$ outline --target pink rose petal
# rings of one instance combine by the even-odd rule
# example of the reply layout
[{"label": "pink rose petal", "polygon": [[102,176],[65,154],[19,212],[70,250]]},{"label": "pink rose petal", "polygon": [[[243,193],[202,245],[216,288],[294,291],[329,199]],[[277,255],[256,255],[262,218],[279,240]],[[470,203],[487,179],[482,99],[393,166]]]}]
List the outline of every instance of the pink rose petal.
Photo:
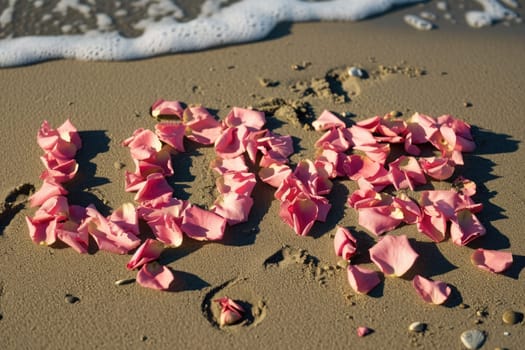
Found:
[{"label": "pink rose petal", "polygon": [[348,138],[350,137],[348,132],[343,128],[333,128],[329,130],[316,141],[315,146],[318,149],[328,149],[333,150],[337,152],[345,152],[350,148],[351,144]]},{"label": "pink rose petal", "polygon": [[419,162],[424,172],[431,177],[438,180],[445,180],[449,178],[453,175],[455,168],[455,164],[450,160],[446,158],[441,158],[432,157],[428,158],[420,158]]},{"label": "pink rose petal", "polygon": [[240,321],[243,317],[245,311],[242,306],[237,303],[228,297],[224,297],[213,300],[220,305],[221,309],[219,319],[219,325],[222,327],[226,325],[232,325]]},{"label": "pink rose petal", "polygon": [[467,244],[473,240],[484,235],[485,235],[486,231],[485,227],[481,223],[477,217],[468,209],[458,210],[456,217],[451,219],[450,233],[453,243],[457,244],[462,246]]},{"label": "pink rose petal", "polygon": [[230,192],[219,195],[211,209],[211,211],[226,219],[228,224],[231,226],[242,222],[246,222],[253,204],[253,198],[234,192]]},{"label": "pink rose petal", "polygon": [[451,289],[445,282],[437,281],[433,281],[425,278],[417,274],[412,281],[413,286],[419,295],[425,302],[439,305],[444,303],[447,300],[451,293]]},{"label": "pink rose petal", "polygon": [[291,228],[293,228],[296,234],[303,236],[307,235],[310,230],[317,219],[319,213],[319,209],[315,202],[302,193],[295,197],[295,199],[291,202],[286,201],[281,203],[280,216]]},{"label": "pink rose petal", "polygon": [[383,205],[385,206],[365,207],[357,209],[358,213],[358,224],[377,236],[394,229],[402,223],[404,218],[403,212],[401,210],[390,205]]},{"label": "pink rose petal", "polygon": [[187,132],[186,136],[191,140],[200,144],[209,145],[213,144],[222,132],[223,129],[220,122],[215,119],[203,106],[192,106],[185,109],[183,115],[183,123],[187,128]]},{"label": "pink rose petal", "polygon": [[371,248],[369,250],[371,260],[378,266],[385,275],[402,276],[412,267],[418,255],[411,247],[406,235],[395,236],[393,235],[388,235],[384,237]]},{"label": "pink rose petal", "polygon": [[342,127],[346,127],[345,123],[339,119],[339,118],[329,111],[327,110],[323,110],[323,111],[319,116],[313,123],[312,121],[312,125],[316,131],[322,131],[333,128]]},{"label": "pink rose petal", "polygon": [[334,238],[334,248],[336,256],[340,256],[346,260],[350,260],[351,257],[355,255],[357,248],[357,243],[355,238],[348,229],[338,226]]},{"label": "pink rose petal", "polygon": [[350,285],[355,292],[362,294],[367,294],[378,285],[381,281],[377,272],[366,268],[354,265],[348,265],[347,270],[347,277]]},{"label": "pink rose petal", "polygon": [[127,269],[132,270],[136,269],[140,267],[145,264],[158,259],[164,249],[164,245],[160,242],[156,240],[150,239],[146,239],[143,244],[139,247],[133,255],[131,259],[127,264]]},{"label": "pink rose petal", "polygon": [[410,157],[402,156],[397,159],[389,164],[390,179],[396,190],[409,188],[414,191],[414,185],[421,184],[426,184],[426,179],[424,173],[415,157]]},{"label": "pink rose petal", "polygon": [[358,336],[361,337],[367,336],[373,332],[373,330],[367,327],[363,326],[359,326],[356,331]]},{"label": "pink rose petal", "polygon": [[259,130],[263,127],[266,122],[266,120],[263,112],[237,107],[233,107],[225,119],[225,124],[229,127],[237,127],[243,125],[252,130]]},{"label": "pink rose petal", "polygon": [[68,221],[58,224],[56,228],[56,235],[58,239],[74,249],[76,251],[81,254],[86,254],[88,251],[89,237],[87,232],[83,232],[78,230],[79,224],[75,222],[68,220]]},{"label": "pink rose petal", "polygon": [[225,159],[218,157],[210,163],[210,167],[214,170],[220,175],[221,175],[227,172],[244,172],[248,171],[248,166],[247,168],[243,155],[235,158],[229,159]]},{"label": "pink rose petal", "polygon": [[439,242],[443,241],[446,237],[447,221],[445,217],[440,213],[428,215],[424,210],[420,219],[417,223],[417,227],[418,231],[426,235],[435,242]]},{"label": "pink rose petal", "polygon": [[223,176],[217,179],[216,184],[217,190],[222,194],[230,192],[235,192],[242,195],[246,196],[250,196],[256,184],[256,179],[254,174],[249,172],[225,172]]},{"label": "pink rose petal", "polygon": [[273,187],[277,188],[281,184],[284,179],[289,176],[292,172],[291,168],[287,165],[272,164],[268,167],[264,167],[260,169],[258,174],[260,179],[264,182]]},{"label": "pink rose petal", "polygon": [[162,144],[156,134],[152,131],[147,129],[140,128],[134,131],[132,136],[127,139],[123,141],[122,145],[126,147],[130,148],[130,152],[133,159],[142,160],[148,159],[152,157],[162,148]]},{"label": "pink rose petal", "polygon": [[225,159],[230,159],[235,158],[239,156],[245,152],[245,145],[244,141],[248,134],[248,129],[244,126],[235,127],[227,128],[215,141],[215,151],[218,156]]},{"label": "pink rose petal", "polygon": [[511,252],[498,251],[479,248],[471,254],[471,260],[474,265],[481,269],[494,273],[500,273],[506,270],[512,265],[513,261],[513,257]]},{"label": "pink rose petal", "polygon": [[135,206],[131,203],[128,202],[123,204],[118,208],[110,215],[108,219],[119,226],[124,230],[132,233],[135,235],[139,235],[138,218],[137,212]]},{"label": "pink rose petal", "polygon": [[32,241],[36,244],[49,246],[56,242],[57,237],[55,228],[56,226],[56,220],[42,222],[36,221],[27,216],[25,217],[29,232],[30,237]]},{"label": "pink rose petal", "polygon": [[136,281],[138,284],[144,287],[157,290],[169,290],[170,287],[174,280],[173,274],[169,268],[161,265],[156,262],[151,262],[142,266],[142,267],[137,274]]},{"label": "pink rose petal", "polygon": [[169,145],[179,152],[183,152],[185,151],[183,139],[184,139],[186,128],[183,124],[179,123],[166,122],[162,122],[155,125],[155,130],[158,137],[161,141]]},{"label": "pink rose petal", "polygon": [[153,173],[155,174],[148,175],[146,181],[136,194],[134,199],[138,202],[150,201],[154,201],[167,202],[172,196],[173,189],[171,187],[167,182],[165,178],[162,174],[158,173]]},{"label": "pink rose petal", "polygon": [[215,241],[223,238],[226,223],[226,219],[212,212],[200,208],[196,206],[193,206],[185,210],[185,212],[181,227],[184,233],[195,240],[204,241]]},{"label": "pink rose petal", "polygon": [[156,118],[160,116],[176,116],[181,119],[184,110],[181,105],[179,101],[167,101],[162,99],[158,99],[158,100],[154,102],[151,108],[151,115]]},{"label": "pink rose petal", "polygon": [[41,188],[29,197],[30,207],[34,207],[39,206],[46,202],[49,198],[57,196],[67,195],[68,191],[58,183],[51,179],[45,180],[44,181]]}]

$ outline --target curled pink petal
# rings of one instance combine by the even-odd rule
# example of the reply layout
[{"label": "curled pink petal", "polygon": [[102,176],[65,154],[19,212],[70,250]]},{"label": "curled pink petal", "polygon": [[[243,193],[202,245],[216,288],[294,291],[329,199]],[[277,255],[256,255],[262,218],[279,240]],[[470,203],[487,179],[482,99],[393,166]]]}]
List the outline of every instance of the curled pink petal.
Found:
[{"label": "curled pink petal", "polygon": [[183,124],[187,127],[187,131],[186,135],[188,139],[201,144],[208,145],[213,144],[222,132],[222,128],[221,123],[214,118],[208,111],[208,110],[201,106],[192,106],[185,109],[183,115]]},{"label": "curled pink petal", "polygon": [[397,159],[389,164],[390,179],[396,190],[408,188],[414,191],[414,185],[421,184],[426,184],[426,179],[424,173],[415,157],[410,157],[402,156]]},{"label": "curled pink petal", "polygon": [[134,234],[135,235],[139,235],[138,221],[138,217],[136,209],[133,204],[128,202],[123,204],[110,215],[109,220],[110,221],[116,224],[126,231]]},{"label": "curled pink petal", "polygon": [[280,216],[291,228],[293,228],[296,234],[303,236],[307,235],[318,217],[319,209],[315,202],[311,199],[300,193],[292,202],[285,201],[281,203]]},{"label": "curled pink petal", "polygon": [[219,195],[211,209],[211,211],[226,219],[229,225],[234,225],[242,222],[246,222],[253,204],[253,198],[234,192],[230,192]]},{"label": "curled pink petal", "polygon": [[403,212],[398,208],[389,205],[385,206],[365,207],[357,209],[358,213],[358,223],[372,233],[376,235],[380,235],[394,229],[402,223],[404,218]]},{"label": "curled pink petal", "polygon": [[246,151],[244,141],[247,135],[248,131],[247,127],[242,126],[227,128],[215,141],[215,151],[219,157],[226,159],[236,158]]},{"label": "curled pink petal", "polygon": [[142,160],[148,159],[155,155],[162,147],[161,142],[157,136],[153,131],[146,129],[139,128],[134,132],[132,136],[122,142],[123,146],[130,148],[130,152],[133,159]]},{"label": "curled pink petal", "polygon": [[346,260],[350,260],[351,257],[355,255],[357,248],[357,243],[355,238],[348,229],[338,226],[334,238],[334,246],[335,254],[341,257]]},{"label": "curled pink petal", "polygon": [[264,167],[260,169],[258,174],[260,179],[264,182],[268,184],[273,187],[279,187],[279,186],[285,178],[289,176],[292,172],[291,168],[287,165],[272,164],[268,167]]},{"label": "curled pink petal", "polygon": [[339,118],[329,111],[325,109],[313,123],[312,121],[312,125],[316,131],[327,130],[333,128],[342,127],[346,127],[345,123],[339,119]]},{"label": "curled pink petal", "polygon": [[163,202],[167,202],[172,196],[173,190],[167,182],[162,174],[158,173],[153,173],[155,174],[148,175],[146,180],[143,185],[136,194],[135,199],[137,202],[152,201],[158,200]]},{"label": "curled pink petal", "polygon": [[151,262],[142,266],[142,267],[137,274],[136,281],[138,284],[144,287],[157,290],[168,290],[174,281],[174,277],[173,274],[169,268],[161,265],[156,262]]},{"label": "curled pink petal", "polygon": [[186,128],[183,124],[179,123],[166,122],[162,122],[155,125],[155,130],[158,137],[161,141],[169,145],[179,152],[184,152],[185,150],[183,141],[185,134]]},{"label": "curled pink petal", "polygon": [[373,332],[373,330],[367,327],[363,326],[359,326],[356,331],[358,336],[361,337],[367,336]]},{"label": "curled pink petal", "polygon": [[451,293],[451,289],[445,282],[437,281],[433,281],[425,278],[417,274],[412,281],[413,286],[418,294],[425,302],[439,305],[444,303],[447,300]]},{"label": "curled pink petal", "polygon": [[181,119],[184,110],[181,105],[179,101],[167,101],[163,99],[159,99],[154,102],[151,108],[151,115],[156,118],[160,116],[176,116]]},{"label": "curled pink petal", "polygon": [[210,163],[210,167],[214,170],[220,175],[221,175],[227,172],[244,172],[248,171],[248,167],[247,167],[243,156],[241,156],[229,159],[225,159],[218,157]]},{"label": "curled pink petal", "polygon": [[378,285],[381,281],[377,272],[366,268],[354,265],[348,265],[347,270],[347,277],[350,285],[355,292],[362,294],[367,294]]},{"label": "curled pink petal", "polygon": [[228,325],[232,325],[240,321],[243,317],[245,310],[236,302],[228,297],[224,297],[213,300],[220,305],[221,309],[219,319],[219,325],[222,327]]},{"label": "curled pink petal", "polygon": [[183,233],[181,227],[182,218],[179,219],[169,214],[164,213],[155,216],[147,220],[148,225],[157,239],[165,244],[170,247],[178,247],[182,244],[183,238]]},{"label": "curled pink petal", "polygon": [[127,264],[127,269],[132,270],[136,269],[140,267],[145,264],[158,259],[164,249],[164,245],[160,242],[156,240],[150,239],[146,239],[143,244],[139,247],[133,255],[131,259]]},{"label": "curled pink petal", "polygon": [[66,182],[70,180],[74,177],[78,170],[78,164],[75,159],[61,159],[54,157],[51,153],[47,153],[40,157],[40,158],[46,169],[41,175],[40,178],[44,180],[49,180],[53,181],[57,183],[61,183]]},{"label": "curled pink petal", "polygon": [[471,260],[474,265],[481,269],[494,273],[500,273],[506,270],[512,265],[513,261],[513,257],[511,252],[498,251],[479,248],[471,254]]},{"label": "curled pink petal", "polygon": [[473,140],[471,132],[471,126],[467,123],[461,120],[457,119],[450,115],[445,115],[437,118],[437,121],[440,125],[440,130],[446,127],[451,129],[454,133],[456,137],[455,149],[462,152],[472,152],[476,146]]},{"label": "curled pink petal", "polygon": [[369,250],[371,260],[387,275],[400,276],[404,275],[413,265],[418,256],[418,255],[411,247],[406,235],[395,236],[393,235],[388,235],[384,237]]},{"label": "curled pink petal", "polygon": [[69,220],[68,221],[58,224],[56,228],[56,235],[58,239],[74,249],[76,251],[81,254],[87,253],[88,251],[89,238],[87,232],[83,232],[78,230],[79,224],[76,222]]},{"label": "curled pink petal", "polygon": [[222,194],[230,192],[235,192],[242,195],[246,196],[250,196],[256,184],[256,179],[254,174],[249,172],[225,172],[223,176],[217,179],[216,184],[217,190]]},{"label": "curled pink petal", "polygon": [[447,220],[442,214],[438,213],[432,215],[428,215],[424,210],[420,219],[417,223],[417,227],[418,231],[426,235],[435,242],[441,242],[446,238]]},{"label": "curled pink petal", "polygon": [[481,223],[477,217],[468,209],[458,210],[456,217],[451,219],[450,233],[453,243],[457,244],[462,246],[467,244],[473,240],[481,236],[485,235],[486,231],[485,227]]},{"label": "curled pink petal", "polygon": [[233,107],[225,119],[225,124],[229,127],[235,127],[243,125],[252,130],[259,130],[263,127],[266,122],[266,120],[263,112],[237,107]]},{"label": "curled pink petal", "polygon": [[447,158],[441,158],[431,157],[429,158],[420,158],[419,162],[424,172],[431,177],[438,180],[445,180],[449,178],[453,175],[455,168],[455,164]]},{"label": "curled pink petal", "polygon": [[195,240],[204,241],[215,241],[223,238],[226,223],[226,219],[212,212],[200,208],[196,206],[193,206],[185,210],[181,227],[184,233]]},{"label": "curled pink petal", "polygon": [[323,135],[316,141],[315,146],[318,149],[328,149],[333,150],[337,152],[345,152],[350,148],[351,144],[349,140],[348,141],[349,135],[345,128],[331,128]]},{"label": "curled pink petal", "polygon": [[30,196],[29,200],[30,202],[30,207],[34,207],[42,205],[47,200],[52,197],[66,195],[68,194],[68,191],[60,185],[61,184],[56,182],[52,179],[46,179],[43,183],[40,189]]},{"label": "curled pink petal", "polygon": [[25,218],[29,230],[29,234],[33,242],[40,245],[49,245],[54,244],[57,238],[55,228],[56,226],[56,220],[51,220],[42,222],[36,221],[26,216]]}]

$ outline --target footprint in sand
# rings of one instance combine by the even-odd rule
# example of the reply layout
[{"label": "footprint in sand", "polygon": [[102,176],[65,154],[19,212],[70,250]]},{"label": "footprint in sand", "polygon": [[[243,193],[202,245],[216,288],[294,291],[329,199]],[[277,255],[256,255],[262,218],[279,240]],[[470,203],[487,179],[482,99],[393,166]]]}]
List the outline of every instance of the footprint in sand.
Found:
[{"label": "footprint in sand", "polygon": [[304,271],[305,275],[309,276],[319,283],[320,286],[325,286],[328,280],[336,275],[336,270],[341,268],[339,266],[321,262],[318,258],[308,253],[306,250],[286,245],[270,256],[263,262],[263,266],[267,269],[276,267],[281,268],[285,268],[294,265],[299,265]]},{"label": "footprint in sand", "polygon": [[[201,310],[203,315],[210,323],[213,327],[225,331],[239,331],[242,329],[255,327],[263,321],[267,313],[267,307],[265,301],[256,293],[251,289],[247,277],[231,280],[211,289],[205,296],[201,305]],[[241,306],[244,310],[243,319],[239,322],[235,324],[221,327],[219,323],[220,311],[219,305],[215,300],[223,297],[229,297]]]},{"label": "footprint in sand", "polygon": [[0,234],[2,234],[4,230],[10,223],[15,216],[24,208],[27,201],[29,197],[35,190],[35,186],[29,183],[25,183],[15,187],[14,189],[9,192],[5,199],[3,203],[0,203]]}]

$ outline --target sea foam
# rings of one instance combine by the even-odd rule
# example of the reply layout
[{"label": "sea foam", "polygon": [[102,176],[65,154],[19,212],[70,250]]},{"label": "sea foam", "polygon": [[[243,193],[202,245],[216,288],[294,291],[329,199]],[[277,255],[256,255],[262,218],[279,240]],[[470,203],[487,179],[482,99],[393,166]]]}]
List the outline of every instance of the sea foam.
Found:
[{"label": "sea foam", "polygon": [[[127,37],[112,29],[113,23],[120,16],[128,16],[128,11],[123,8],[116,9],[112,16],[105,13],[93,13],[88,4],[95,5],[95,1],[60,0],[50,13],[42,13],[43,20],[51,21],[54,15],[66,16],[70,12],[75,12],[77,17],[94,20],[95,29],[89,29],[88,24],[68,23],[60,26],[61,32],[56,35],[40,35],[13,37],[0,40],[0,67],[24,65],[47,60],[62,58],[84,60],[134,60],[164,54],[200,50],[212,47],[253,41],[261,39],[268,35],[275,26],[282,22],[293,22],[331,20],[354,21],[386,12],[394,6],[420,2],[424,0],[333,0],[329,1],[271,0],[244,0],[224,5],[225,0],[207,0],[201,7],[201,13],[193,19],[186,21],[179,20],[183,17],[182,10],[171,0],[140,0],[130,1],[127,5],[145,7],[148,16],[137,23],[134,28],[143,32],[138,37]],[[16,0],[9,0],[9,4],[0,14],[0,28],[6,27],[11,23]],[[31,6],[35,9],[41,9],[46,2],[34,1]],[[76,29],[80,34],[66,34]],[[57,26],[59,21],[50,23]]]}]

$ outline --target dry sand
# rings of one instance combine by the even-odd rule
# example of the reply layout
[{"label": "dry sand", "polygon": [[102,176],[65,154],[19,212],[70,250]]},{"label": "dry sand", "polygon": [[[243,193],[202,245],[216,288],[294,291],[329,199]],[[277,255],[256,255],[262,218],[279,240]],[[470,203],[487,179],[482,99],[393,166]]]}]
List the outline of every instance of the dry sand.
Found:
[{"label": "dry sand", "polygon": [[[345,206],[346,195],[356,187],[348,181],[336,181],[330,199],[334,205],[326,224],[316,224],[309,237],[299,237],[278,218],[278,202],[272,200],[273,190],[259,183],[254,194],[256,202],[248,223],[229,228],[224,243],[203,244],[186,239],[182,247],[168,252],[161,259],[174,270],[179,283],[175,292],[158,292],[135,285],[114,286],[116,280],[135,276],[124,268],[129,257],[100,252],[82,256],[69,248],[48,248],[32,244],[23,217],[34,212],[24,206],[22,194],[16,200],[22,204],[1,217],[0,247],[0,347],[4,349],[43,348],[97,348],[118,349],[141,348],[328,348],[461,349],[460,334],[466,329],[481,329],[488,335],[484,348],[520,348],[525,342],[524,323],[512,326],[502,324],[501,315],[506,308],[525,312],[524,290],[525,238],[520,222],[525,217],[524,158],[525,63],[524,25],[499,26],[478,30],[441,21],[439,30],[419,32],[401,23],[403,13],[415,13],[412,7],[373,20],[353,23],[282,24],[270,39],[256,43],[126,63],[99,63],[59,61],[0,71],[0,109],[3,122],[1,143],[2,155],[0,199],[8,196],[16,186],[26,183],[39,187],[41,167],[35,134],[43,118],[57,126],[69,117],[81,132],[84,148],[79,152],[80,173],[71,185],[70,201],[86,205],[93,202],[104,214],[134,196],[124,192],[124,169],[116,170],[114,162],[122,162],[133,171],[130,153],[119,144],[138,127],[153,128],[155,122],[149,115],[148,108],[158,97],[202,104],[224,117],[231,106],[255,106],[264,98],[276,97],[310,103],[316,116],[325,108],[338,113],[349,112],[348,122],[396,110],[408,116],[417,111],[435,116],[449,113],[472,124],[478,149],[466,156],[462,174],[477,181],[479,192],[475,199],[485,205],[480,217],[489,234],[464,248],[447,241],[435,245],[409,225],[395,231],[409,236],[420,257],[414,271],[450,284],[454,292],[445,306],[426,305],[416,295],[408,278],[388,278],[368,296],[356,295],[348,285],[344,270],[337,268],[331,240],[335,225],[350,227],[366,248],[373,238],[358,227],[355,212]],[[175,195],[201,205],[209,205],[214,197],[214,176],[207,167],[214,154],[209,148],[193,148],[176,160]],[[210,300],[223,294],[251,305],[251,324],[220,330],[212,324],[215,310],[208,307]],[[348,101],[342,103],[323,93],[300,99],[296,87],[317,78],[334,77],[339,69],[354,65],[367,69],[371,78],[359,81],[332,81],[332,87]],[[477,269],[469,262],[473,247],[512,250],[516,262],[504,275],[494,275]],[[268,127],[281,134],[293,134],[297,145],[293,161],[314,156],[313,144],[320,135],[286,119],[269,118]],[[407,326],[415,320],[429,324],[426,333],[408,333]],[[358,339],[355,329],[362,324],[376,330],[372,335]],[[260,85],[260,77],[276,82],[272,88]],[[304,70],[292,70],[292,64],[312,63]],[[64,300],[67,293],[80,299],[73,305]]]}]

